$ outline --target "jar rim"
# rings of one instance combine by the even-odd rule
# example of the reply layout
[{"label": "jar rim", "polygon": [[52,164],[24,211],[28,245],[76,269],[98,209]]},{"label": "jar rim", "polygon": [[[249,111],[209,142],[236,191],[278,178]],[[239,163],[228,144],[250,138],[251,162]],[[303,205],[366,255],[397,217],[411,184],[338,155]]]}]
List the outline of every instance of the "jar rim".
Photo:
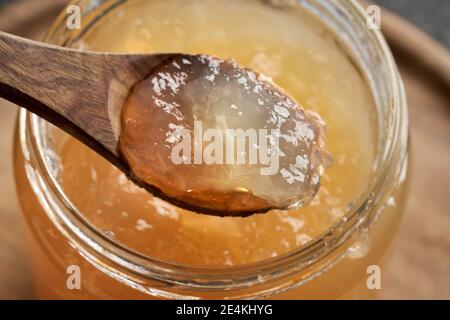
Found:
[{"label": "jar rim", "polygon": [[[328,256],[347,241],[376,214],[377,208],[376,204],[383,201],[390,190],[386,186],[386,179],[395,163],[399,168],[399,159],[396,154],[407,142],[407,117],[405,93],[397,68],[387,43],[379,30],[370,30],[366,39],[378,50],[380,62],[387,70],[383,78],[391,94],[389,102],[393,117],[386,133],[387,140],[381,147],[377,157],[381,155],[378,168],[366,191],[348,209],[342,220],[306,244],[290,252],[272,258],[243,265],[220,267],[196,267],[173,264],[142,255],[110,239],[88,222],[68,198],[52,173],[44,151],[43,133],[40,125],[41,119],[24,110],[20,112],[19,124],[21,149],[25,159],[35,170],[27,170],[27,176],[34,191],[45,208],[46,213],[58,229],[83,256],[101,270],[118,280],[155,295],[171,298],[189,298],[173,292],[152,288],[143,284],[147,280],[155,280],[173,286],[180,286],[194,290],[235,290],[282,279],[300,271]],[[318,7],[310,7],[311,11],[318,10],[334,10],[338,13],[352,14],[355,23],[366,24],[365,10],[354,0],[342,4],[334,1],[313,0],[302,3],[315,2]],[[278,287],[267,290],[260,289],[250,295],[261,297],[271,294],[276,290],[281,291],[287,290],[309,279],[304,279],[295,283],[283,284]],[[99,2],[108,6],[102,8],[102,14],[125,2],[124,0],[108,0]],[[61,15],[54,24],[53,31],[63,22]],[[326,264],[330,265],[341,256],[336,256]],[[394,175],[400,176],[400,169],[396,169]],[[104,265],[103,260],[108,261],[108,266]],[[47,37],[51,39],[51,31]]]}]

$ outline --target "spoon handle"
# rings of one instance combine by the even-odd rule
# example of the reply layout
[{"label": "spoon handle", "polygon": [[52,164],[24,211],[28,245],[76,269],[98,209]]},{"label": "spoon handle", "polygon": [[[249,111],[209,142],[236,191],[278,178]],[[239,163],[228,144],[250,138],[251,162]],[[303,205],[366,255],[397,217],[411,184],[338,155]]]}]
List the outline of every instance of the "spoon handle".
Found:
[{"label": "spoon handle", "polygon": [[45,105],[44,109],[50,109],[60,114],[65,114],[73,108],[74,103],[85,99],[86,95],[79,95],[82,91],[89,95],[89,88],[97,87],[96,82],[102,77],[89,77],[88,75],[96,74],[96,70],[88,69],[92,67],[92,57],[78,51],[51,46],[25,39],[2,32],[0,32],[0,95],[9,100],[14,100],[17,104],[30,109],[34,112],[36,107],[41,109]]},{"label": "spoon handle", "polygon": [[[107,87],[104,85],[109,83],[111,68],[114,68],[114,59],[109,59],[110,68],[103,68],[106,55],[89,53],[48,45],[0,32],[0,96],[21,106],[75,135],[79,135],[82,130],[94,138],[103,141],[113,141],[117,139],[112,134],[110,120],[107,116]],[[95,125],[91,122],[95,121]]]},{"label": "spoon handle", "polygon": [[36,114],[68,132],[105,156],[111,161],[116,161],[118,155],[117,146],[120,127],[120,115],[122,106],[132,86],[147,75],[153,67],[169,56],[162,54],[147,55],[141,54],[119,54],[87,52],[37,42],[19,37],[0,31],[0,96]]}]

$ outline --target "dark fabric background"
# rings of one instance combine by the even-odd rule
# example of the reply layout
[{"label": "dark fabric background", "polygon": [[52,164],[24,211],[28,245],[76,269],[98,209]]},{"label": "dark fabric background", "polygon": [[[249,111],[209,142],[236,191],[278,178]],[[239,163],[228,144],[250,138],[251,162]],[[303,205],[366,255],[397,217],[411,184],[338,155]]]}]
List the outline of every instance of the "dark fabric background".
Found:
[{"label": "dark fabric background", "polygon": [[450,48],[450,0],[371,0],[399,14],[434,37],[436,39]]},{"label": "dark fabric background", "polygon": [[[382,5],[391,10],[398,13],[411,22],[424,30],[430,34],[435,38],[450,48],[450,0],[371,0],[376,3]],[[0,4],[15,1],[13,0],[0,0]],[[38,0],[41,1],[52,1],[50,0]]]}]

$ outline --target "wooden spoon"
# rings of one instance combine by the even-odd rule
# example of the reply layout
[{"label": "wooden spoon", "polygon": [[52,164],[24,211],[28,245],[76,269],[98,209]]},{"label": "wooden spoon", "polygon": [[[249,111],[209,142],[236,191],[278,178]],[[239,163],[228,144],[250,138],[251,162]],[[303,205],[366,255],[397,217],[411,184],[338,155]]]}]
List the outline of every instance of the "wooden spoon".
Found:
[{"label": "wooden spoon", "polygon": [[[247,215],[256,212],[263,212],[278,207],[248,191],[210,192],[206,188],[205,193],[213,196],[206,196],[180,190],[171,193],[164,189],[167,178],[164,171],[160,176],[155,176],[152,171],[148,180],[134,174],[134,166],[125,161],[119,142],[124,123],[121,123],[122,110],[134,86],[151,76],[153,72],[158,73],[166,69],[165,65],[174,63],[178,70],[189,72],[196,80],[208,65],[197,60],[216,59],[206,55],[198,56],[179,54],[120,54],[85,52],[36,42],[0,32],[0,96],[21,106],[47,120],[86,144],[132,178],[133,181],[157,196],[183,208],[209,214],[225,216]],[[287,101],[292,107],[291,114],[305,120],[306,115],[299,115],[296,104],[276,87],[267,82],[263,85],[270,90],[272,96],[282,102]],[[241,72],[254,78],[255,73],[228,62],[227,72]],[[306,190],[304,194],[310,199],[317,189],[315,184],[313,192]],[[139,112],[147,113],[148,109],[141,109],[131,121],[139,121]],[[161,122],[155,122],[150,129],[154,129]],[[212,206],[208,202],[208,198],[215,201]],[[299,199],[291,199],[298,203],[304,203]],[[146,141],[142,142],[135,140],[140,145],[145,145]],[[132,158],[136,154],[124,153]],[[133,146],[135,153],[142,154]],[[149,122],[156,118],[149,117]],[[158,180],[160,184],[152,184]],[[222,75],[215,73],[214,77]]]},{"label": "wooden spoon", "polygon": [[118,139],[120,131],[120,116],[122,107],[133,85],[147,76],[153,68],[173,54],[116,54],[84,52],[33,41],[5,33],[0,31],[0,96],[25,108],[57,126],[86,144],[122,170],[123,164],[118,149]]}]

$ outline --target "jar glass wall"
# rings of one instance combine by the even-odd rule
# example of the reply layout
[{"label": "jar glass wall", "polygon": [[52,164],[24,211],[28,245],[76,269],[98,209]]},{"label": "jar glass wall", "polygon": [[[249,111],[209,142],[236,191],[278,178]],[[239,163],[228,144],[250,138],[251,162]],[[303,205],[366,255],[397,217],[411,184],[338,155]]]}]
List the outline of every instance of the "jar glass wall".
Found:
[{"label": "jar glass wall", "polygon": [[[367,267],[380,264],[380,259],[394,235],[401,217],[407,173],[407,113],[403,87],[388,47],[378,31],[367,29],[363,10],[353,1],[204,1],[110,1],[76,1],[82,10],[82,29],[69,31],[66,27],[66,13],[59,17],[47,37],[49,43],[94,50],[146,52],[169,51],[195,51],[236,58],[238,62],[268,74],[303,104],[324,114],[329,127],[329,145],[343,152],[334,154],[334,168],[321,190],[342,190],[341,203],[327,194],[319,194],[318,206],[304,209],[299,213],[272,213],[249,220],[211,220],[181,211],[157,199],[144,198],[118,175],[105,166],[97,157],[41,119],[24,111],[20,111],[15,148],[15,168],[18,193],[27,225],[31,260],[38,296],[42,298],[258,298],[269,297],[298,299],[347,297],[368,292],[365,283]],[[160,212],[155,220],[135,219],[132,225],[120,224],[141,209],[135,207],[139,198],[151,202],[151,210]],[[81,270],[82,290],[72,290],[67,285],[67,269],[74,265]],[[300,232],[291,235],[293,240],[277,238],[277,228],[283,223]],[[243,238],[254,246],[248,253],[240,242]],[[161,230],[142,241],[142,234],[150,230]],[[264,231],[260,238],[249,238],[257,228]],[[107,178],[112,175],[119,186],[117,192]],[[310,94],[321,90],[320,84],[330,89],[321,95]],[[280,243],[280,248],[272,245],[274,238]],[[134,228],[132,233],[121,230],[127,227]],[[372,101],[365,100],[365,89]],[[102,190],[113,198],[105,199]],[[353,142],[341,145],[338,140]],[[236,233],[247,236],[235,239]],[[247,16],[246,24],[238,24]],[[352,125],[340,128],[341,123]],[[360,156],[349,160],[356,153]]]}]

